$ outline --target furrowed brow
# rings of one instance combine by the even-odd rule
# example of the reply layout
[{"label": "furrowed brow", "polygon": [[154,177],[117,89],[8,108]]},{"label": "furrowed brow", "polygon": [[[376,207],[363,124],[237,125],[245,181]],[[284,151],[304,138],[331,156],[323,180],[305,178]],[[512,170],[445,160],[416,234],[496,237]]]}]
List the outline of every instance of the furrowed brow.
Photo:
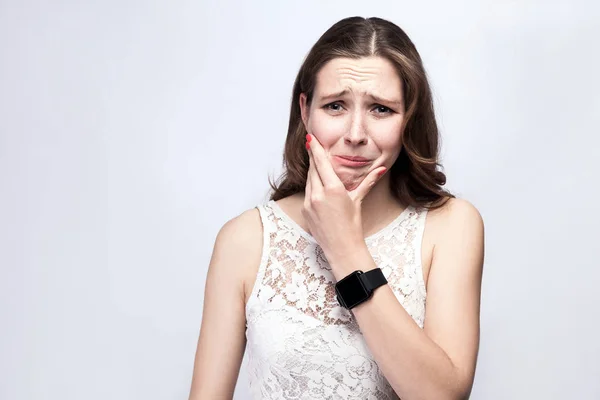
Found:
[{"label": "furrowed brow", "polygon": [[[370,93],[365,94],[374,100],[378,102],[392,104],[396,104],[394,105],[401,106],[402,102],[398,100],[387,99]],[[345,89],[340,92],[328,94],[320,97],[320,99],[324,101],[330,99],[338,98],[343,96],[349,93],[350,92],[346,89]]]}]

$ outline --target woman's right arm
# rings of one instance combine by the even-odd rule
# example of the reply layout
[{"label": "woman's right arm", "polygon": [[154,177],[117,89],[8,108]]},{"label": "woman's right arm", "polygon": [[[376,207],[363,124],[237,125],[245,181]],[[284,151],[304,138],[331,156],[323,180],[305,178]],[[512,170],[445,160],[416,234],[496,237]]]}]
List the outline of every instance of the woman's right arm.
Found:
[{"label": "woman's right arm", "polygon": [[262,227],[258,210],[253,208],[230,220],[222,227],[217,236],[209,266],[206,280],[202,320],[195,359],[189,400],[232,399],[246,345],[245,328],[246,324],[245,311],[244,277],[258,268],[262,251]]}]

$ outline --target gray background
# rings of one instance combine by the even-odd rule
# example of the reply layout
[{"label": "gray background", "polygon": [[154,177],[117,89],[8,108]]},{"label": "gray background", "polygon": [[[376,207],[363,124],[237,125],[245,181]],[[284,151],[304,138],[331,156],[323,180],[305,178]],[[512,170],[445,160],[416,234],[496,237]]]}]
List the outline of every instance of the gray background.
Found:
[{"label": "gray background", "polygon": [[[216,233],[227,220],[267,199],[267,176],[278,177],[294,77],[311,45],[331,24],[347,16],[381,16],[403,27],[421,52],[433,86],[443,141],[443,159],[450,189],[478,206],[486,225],[486,257],[482,301],[482,340],[472,399],[600,399],[600,353],[598,231],[598,165],[600,109],[599,7],[597,2],[463,1],[292,2],[164,1],[0,1],[0,321],[0,399],[187,399],[202,310],[205,278]],[[248,398],[245,362],[238,381],[236,399]]]}]

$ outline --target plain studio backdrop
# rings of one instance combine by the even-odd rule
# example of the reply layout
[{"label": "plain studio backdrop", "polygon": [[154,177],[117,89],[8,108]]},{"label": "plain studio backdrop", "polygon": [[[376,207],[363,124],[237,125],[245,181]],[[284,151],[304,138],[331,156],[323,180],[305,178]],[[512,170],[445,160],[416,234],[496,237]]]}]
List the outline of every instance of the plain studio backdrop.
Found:
[{"label": "plain studio backdrop", "polygon": [[[56,2],[1,0],[0,5],[0,319],[0,399],[187,399],[202,313],[205,279],[216,234],[226,221],[268,199],[268,177],[279,177],[293,82],[305,55],[323,31],[346,16],[376,16],[391,20],[407,32],[421,54],[432,86],[443,143],[443,162],[450,190],[472,202],[481,211],[486,227],[486,249],[481,312],[481,345],[472,399],[600,399],[600,277],[598,255],[598,166],[600,110],[600,7],[597,2],[461,1],[456,2],[360,1],[329,2],[67,1]],[[245,358],[237,384],[235,399],[249,398]]]}]

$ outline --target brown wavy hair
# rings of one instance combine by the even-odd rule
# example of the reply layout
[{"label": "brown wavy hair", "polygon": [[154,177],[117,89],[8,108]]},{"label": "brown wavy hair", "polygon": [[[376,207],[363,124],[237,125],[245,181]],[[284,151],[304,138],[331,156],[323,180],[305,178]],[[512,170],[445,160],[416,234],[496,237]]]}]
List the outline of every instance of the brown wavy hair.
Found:
[{"label": "brown wavy hair", "polygon": [[289,122],[283,157],[284,172],[277,183],[268,182],[273,190],[270,200],[278,200],[305,190],[309,161],[305,145],[306,130],[301,117],[299,97],[302,92],[307,94],[307,106],[310,106],[315,89],[317,73],[329,61],[336,57],[357,58],[376,56],[385,58],[393,64],[402,82],[405,107],[401,152],[389,172],[391,193],[404,207],[409,205],[431,209],[439,208],[450,198],[455,196],[442,187],[446,182],[446,177],[439,162],[440,139],[433,104],[431,91],[421,58],[410,38],[401,28],[389,21],[379,18],[348,17],[337,22],[326,31],[313,46],[301,66],[294,83]]}]

